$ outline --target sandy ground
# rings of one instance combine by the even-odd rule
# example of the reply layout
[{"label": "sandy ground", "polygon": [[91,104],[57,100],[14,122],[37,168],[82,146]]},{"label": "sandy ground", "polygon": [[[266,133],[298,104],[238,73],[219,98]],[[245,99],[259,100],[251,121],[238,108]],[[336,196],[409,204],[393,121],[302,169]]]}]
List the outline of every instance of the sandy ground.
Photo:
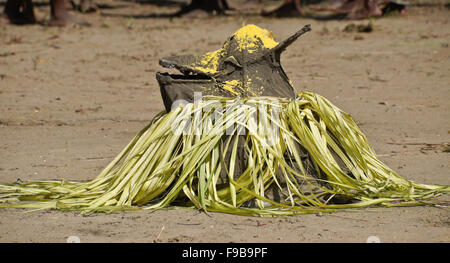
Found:
[{"label": "sandy ground", "polygon": [[[99,0],[103,7],[100,13],[76,15],[92,23],[93,27],[52,28],[40,25],[20,26],[0,24],[0,181],[7,182],[45,179],[92,180],[132,138],[142,128],[163,108],[155,73],[162,70],[157,60],[166,56],[212,51],[220,47],[224,40],[244,23],[253,23],[274,32],[278,40],[284,39],[307,23],[311,23],[314,31],[302,37],[283,54],[281,63],[297,89],[319,93],[353,116],[382,160],[407,179],[430,184],[450,184],[449,175],[450,153],[442,151],[450,141],[450,10],[442,6],[410,7],[406,16],[390,16],[374,21],[375,29],[373,33],[342,32],[351,21],[296,18],[277,19],[254,16],[237,16],[194,19],[181,18],[177,19],[157,18],[151,15],[177,11],[178,6],[160,6],[108,0]],[[0,209],[0,242],[65,242],[69,236],[78,236],[82,242],[363,242],[370,236],[377,236],[383,242],[450,242],[449,196],[436,198],[441,207],[374,208],[323,215],[306,215],[277,218],[258,218],[215,213],[207,214],[194,210],[163,210],[152,213],[143,211],[84,217],[74,212],[44,211],[29,213],[13,209]],[[49,8],[44,0],[37,8],[41,19],[48,17]],[[367,24],[368,19],[354,23]]]}]

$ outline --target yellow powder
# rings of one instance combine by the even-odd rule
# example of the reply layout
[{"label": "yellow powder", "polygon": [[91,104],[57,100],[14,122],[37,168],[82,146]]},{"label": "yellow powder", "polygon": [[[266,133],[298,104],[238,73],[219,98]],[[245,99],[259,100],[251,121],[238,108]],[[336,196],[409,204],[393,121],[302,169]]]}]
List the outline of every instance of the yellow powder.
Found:
[{"label": "yellow powder", "polygon": [[279,44],[273,39],[273,33],[267,30],[261,28],[255,25],[250,24],[241,28],[233,34],[234,37],[238,43],[240,51],[246,50],[247,52],[251,53],[260,48],[261,43],[262,46],[269,49],[274,47]]},{"label": "yellow powder", "polygon": [[231,80],[229,81],[225,81],[223,84],[222,88],[234,94],[234,95],[238,95],[240,94],[238,90],[237,92],[238,89],[242,89],[242,83],[240,81],[236,80]]},{"label": "yellow powder", "polygon": [[[231,37],[234,37],[238,45],[240,51],[247,51],[248,53],[252,53],[262,47],[270,49],[278,45],[278,44],[273,37],[273,33],[267,30],[261,28],[255,25],[250,24],[241,28],[234,33]],[[209,52],[199,57],[197,61],[193,66],[196,69],[205,73],[209,74],[213,74],[218,72],[219,61],[222,57],[229,41],[224,47],[212,52]]]},{"label": "yellow powder", "polygon": [[246,77],[247,79],[246,83],[246,87],[250,87],[252,83],[252,79],[247,76]]},{"label": "yellow powder", "polygon": [[206,53],[205,55],[201,56],[197,64],[194,68],[203,72],[212,74],[217,72],[218,70],[219,60],[223,54],[223,50],[221,47],[221,49],[211,52]]}]

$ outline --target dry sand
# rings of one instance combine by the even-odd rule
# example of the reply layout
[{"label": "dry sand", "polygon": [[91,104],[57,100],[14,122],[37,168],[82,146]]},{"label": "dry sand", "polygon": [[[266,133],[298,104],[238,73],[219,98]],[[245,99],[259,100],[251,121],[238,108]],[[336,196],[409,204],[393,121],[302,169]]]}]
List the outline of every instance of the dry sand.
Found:
[{"label": "dry sand", "polygon": [[[220,47],[224,40],[244,23],[252,23],[275,32],[276,40],[282,40],[306,24],[311,23],[314,31],[302,37],[282,55],[282,64],[297,90],[307,90],[321,94],[352,115],[368,138],[381,160],[408,179],[427,184],[449,184],[449,153],[443,151],[450,141],[450,10],[442,6],[408,8],[406,16],[391,16],[374,20],[375,29],[373,33],[342,32],[351,21],[296,18],[277,19],[254,16],[242,17],[238,16],[191,19],[152,18],[149,14],[175,12],[178,6],[159,6],[107,0],[98,0],[102,5],[101,13],[76,15],[92,23],[93,27],[78,27],[54,28],[37,25],[24,26],[0,25],[0,181],[7,182],[46,179],[92,180],[132,138],[142,128],[163,108],[155,73],[164,70],[158,66],[158,59],[167,56],[211,51]],[[43,211],[28,213],[14,209],[0,209],[0,242],[65,242],[68,236],[77,236],[83,242],[365,242],[370,235],[378,236],[381,242],[450,242],[448,195],[434,199],[442,204],[438,207],[372,208],[324,215],[303,215],[279,218],[258,218],[215,213],[207,214],[194,210],[163,210],[152,213],[143,211],[84,217],[75,212]],[[40,19],[48,15],[49,9],[45,1],[37,3]],[[353,23],[368,24],[368,19]]]}]

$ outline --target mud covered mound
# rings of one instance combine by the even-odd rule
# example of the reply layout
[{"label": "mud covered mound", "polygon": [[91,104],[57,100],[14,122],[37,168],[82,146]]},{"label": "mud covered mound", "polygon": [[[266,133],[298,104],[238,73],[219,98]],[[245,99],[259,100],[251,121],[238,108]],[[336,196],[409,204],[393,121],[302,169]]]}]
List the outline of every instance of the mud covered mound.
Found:
[{"label": "mud covered mound", "polygon": [[167,57],[160,60],[160,65],[167,68],[175,68],[183,74],[178,75],[163,73],[157,73],[157,78],[161,88],[162,97],[167,111],[169,111],[176,99],[194,102],[194,92],[200,92],[203,96],[210,95],[228,97],[252,97],[271,96],[285,98],[296,98],[294,88],[285,73],[280,62],[281,53],[300,36],[312,29],[309,24],[292,36],[280,43],[275,41],[272,33],[255,25],[247,25],[234,32],[226,41],[221,49],[201,55],[187,55]]}]

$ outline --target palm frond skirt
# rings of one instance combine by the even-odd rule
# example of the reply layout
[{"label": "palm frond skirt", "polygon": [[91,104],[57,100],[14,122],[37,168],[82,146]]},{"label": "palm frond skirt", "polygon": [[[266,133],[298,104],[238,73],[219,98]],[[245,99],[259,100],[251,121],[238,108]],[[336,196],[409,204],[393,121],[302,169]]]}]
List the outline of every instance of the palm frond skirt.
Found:
[{"label": "palm frond skirt", "polygon": [[426,199],[449,192],[450,186],[420,184],[403,178],[379,160],[364,135],[350,116],[319,95],[309,92],[299,92],[297,99],[286,99],[271,97],[247,98],[206,97],[199,101],[179,106],[169,112],[162,112],[153,119],[94,180],[87,182],[63,181],[38,181],[0,185],[0,207],[43,209],[78,210],[84,213],[142,209],[153,210],[170,207],[192,207],[209,211],[256,216],[273,216],[323,212],[377,205],[388,206],[423,205]]}]

